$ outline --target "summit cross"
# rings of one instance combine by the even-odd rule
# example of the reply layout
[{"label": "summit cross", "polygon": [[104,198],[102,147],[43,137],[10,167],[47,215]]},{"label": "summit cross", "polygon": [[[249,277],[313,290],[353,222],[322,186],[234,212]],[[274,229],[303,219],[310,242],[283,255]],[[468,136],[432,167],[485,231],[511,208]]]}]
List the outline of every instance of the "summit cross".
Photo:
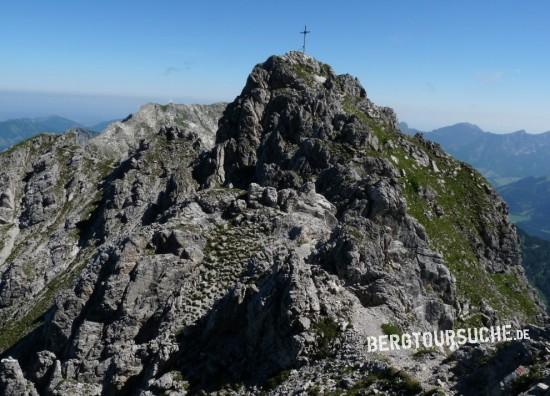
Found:
[{"label": "summit cross", "polygon": [[306,49],[306,35],[312,32],[307,30],[307,25],[304,26],[304,31],[303,31],[299,33],[304,35],[303,40],[302,52],[305,53]]}]

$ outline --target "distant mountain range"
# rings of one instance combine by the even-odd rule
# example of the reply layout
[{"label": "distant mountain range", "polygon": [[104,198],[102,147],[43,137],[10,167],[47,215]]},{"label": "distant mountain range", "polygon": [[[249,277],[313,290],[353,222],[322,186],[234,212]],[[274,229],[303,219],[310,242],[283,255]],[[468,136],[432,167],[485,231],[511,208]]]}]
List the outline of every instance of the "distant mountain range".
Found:
[{"label": "distant mountain range", "polygon": [[498,134],[484,131],[476,125],[465,123],[461,123],[437,129],[430,132],[424,132],[411,128],[405,123],[401,123],[400,127],[403,132],[409,134],[422,133],[428,139],[440,144],[444,149],[455,157],[476,167],[497,189],[509,206],[511,214],[511,220],[529,234],[545,239],[550,241],[550,132],[531,134],[521,131],[505,134]]},{"label": "distant mountain range", "polygon": [[71,128],[82,128],[97,132],[101,132],[111,121],[106,121],[93,125],[84,125],[72,120],[58,116],[49,116],[49,117],[13,119],[0,122],[0,152],[19,142],[28,138],[44,132],[53,133],[61,133]]},{"label": "distant mountain range", "polygon": [[550,279],[550,241],[531,236],[519,229],[519,233],[522,249],[523,262],[526,274],[531,283],[540,291],[541,297],[547,302],[550,311],[550,282],[547,281]]},{"label": "distant mountain range", "polygon": [[[457,158],[474,166],[495,186],[499,186],[513,182],[525,177],[550,175],[550,132],[531,134],[521,131],[505,134],[500,134],[484,131],[477,126],[469,123],[459,123],[454,125],[448,126],[423,133],[426,138],[440,144],[448,152]],[[414,134],[421,131],[408,127],[407,123],[401,123],[401,130],[408,134]]]},{"label": "distant mountain range", "polygon": [[512,221],[531,235],[550,240],[550,177],[527,177],[506,185],[497,188],[498,191],[510,207]]},{"label": "distant mountain range", "polygon": [[96,124],[90,125],[85,128],[95,132],[101,132],[107,128],[107,126],[116,121],[118,121],[120,120],[117,119],[113,120],[103,121]]}]

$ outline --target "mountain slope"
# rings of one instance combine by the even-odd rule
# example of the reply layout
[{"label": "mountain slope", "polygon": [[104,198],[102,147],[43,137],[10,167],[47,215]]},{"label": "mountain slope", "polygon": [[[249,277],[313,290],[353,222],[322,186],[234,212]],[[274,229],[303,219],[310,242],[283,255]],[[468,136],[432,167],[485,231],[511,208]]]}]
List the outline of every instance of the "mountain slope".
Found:
[{"label": "mountain slope", "polygon": [[9,120],[0,122],[0,151],[1,151],[21,141],[37,134],[45,132],[54,133],[60,133],[70,128],[83,127],[79,123],[57,116],[49,116],[51,117],[35,118],[26,118]]},{"label": "mountain slope", "polygon": [[548,240],[550,239],[550,179],[547,177],[528,177],[506,185],[499,187],[498,191],[504,199],[509,205],[513,221],[520,227],[531,235]]},{"label": "mountain slope", "polygon": [[112,120],[108,121],[105,121],[94,124],[89,126],[88,128],[91,130],[99,133],[104,131],[109,125],[120,120]]},{"label": "mountain slope", "polygon": [[[546,176],[550,174],[550,158],[547,154],[550,149],[550,132],[538,134],[529,134],[523,131],[506,134],[500,134],[485,132],[475,125],[466,123],[461,123],[424,133],[426,138],[442,145],[444,149],[457,158],[472,165],[477,169],[495,185],[502,185],[526,177]],[[407,126],[402,128],[406,131],[409,130]]]},{"label": "mountain slope", "polygon": [[62,133],[70,129],[75,128],[87,129],[91,132],[99,133],[106,129],[108,125],[118,120],[106,121],[102,122],[86,127],[77,122],[58,116],[50,116],[48,117],[14,119],[0,122],[0,151],[4,150],[24,140],[41,133]]},{"label": "mountain slope", "polygon": [[[421,371],[414,351],[396,351],[382,355],[367,352],[366,337],[401,331],[444,330],[471,324],[544,324],[543,309],[522,272],[517,234],[507,219],[507,207],[479,174],[421,138],[406,137],[399,132],[393,110],[372,104],[358,81],[349,75],[336,75],[330,67],[298,52],[272,57],[254,68],[241,93],[232,104],[207,106],[147,105],[126,121],[113,124],[101,135],[76,145],[72,135],[36,138],[4,155],[1,178],[4,247],[0,288],[1,344],[5,357],[0,364],[0,392],[37,394],[176,394],[213,392],[246,394],[341,393],[375,392],[399,395],[442,390],[463,395],[493,388],[520,363],[534,368],[546,363],[544,347],[550,336],[547,330],[533,326],[533,342],[512,342],[498,346],[467,346],[454,353],[447,350],[430,352]],[[482,386],[476,376],[489,371]]]},{"label": "mountain slope", "polygon": [[550,282],[548,281],[550,278],[550,242],[546,240],[531,236],[520,229],[519,233],[521,241],[523,261],[527,276],[533,285],[540,291],[547,303],[550,303]]},{"label": "mountain slope", "polygon": [[[463,123],[442,128],[423,134],[425,138],[440,144],[447,151],[459,159],[471,164],[492,182],[509,206],[513,222],[532,235],[546,239],[550,238],[548,223],[550,216],[550,210],[548,203],[550,188],[547,177],[550,172],[550,158],[547,154],[550,149],[550,133],[532,135],[521,132],[509,134],[494,134],[482,131],[479,127],[471,124]],[[416,132],[403,123],[399,127],[408,133]]]},{"label": "mountain slope", "polygon": [[404,122],[400,122],[399,124],[399,128],[401,132],[408,135],[413,136],[418,133],[422,133],[423,132],[419,130],[414,128],[409,127],[409,125],[408,124]]}]

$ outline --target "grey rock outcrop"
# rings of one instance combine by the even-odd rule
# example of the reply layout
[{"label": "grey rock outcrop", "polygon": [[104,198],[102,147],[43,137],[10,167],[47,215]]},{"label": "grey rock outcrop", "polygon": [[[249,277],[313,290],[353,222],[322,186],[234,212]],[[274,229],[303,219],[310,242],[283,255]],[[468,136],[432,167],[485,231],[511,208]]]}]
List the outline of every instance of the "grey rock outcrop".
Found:
[{"label": "grey rock outcrop", "polygon": [[32,383],[25,378],[17,360],[7,357],[9,358],[3,358],[0,362],[0,393],[6,395],[36,396],[38,396],[38,394]]},{"label": "grey rock outcrop", "polygon": [[[0,285],[1,351],[10,359],[0,367],[0,387],[50,395],[180,394],[208,392],[288,394],[310,392],[354,391],[412,394],[440,387],[452,394],[468,386],[453,376],[470,358],[466,352],[432,351],[425,371],[420,371],[413,351],[400,351],[383,356],[366,352],[365,339],[395,328],[405,331],[445,330],[478,320],[485,324],[543,322],[542,310],[522,274],[515,231],[508,221],[505,205],[474,171],[450,158],[436,145],[400,134],[393,110],[372,104],[358,81],[349,75],[336,75],[330,67],[300,53],[272,57],[254,68],[240,96],[228,106],[147,105],[125,121],[112,124],[101,136],[81,140],[76,133],[59,136],[40,136],[1,156],[0,186],[0,231],[5,241],[0,254]],[[549,337],[542,332],[529,348],[541,351]],[[474,275],[482,288],[467,282]]]}]

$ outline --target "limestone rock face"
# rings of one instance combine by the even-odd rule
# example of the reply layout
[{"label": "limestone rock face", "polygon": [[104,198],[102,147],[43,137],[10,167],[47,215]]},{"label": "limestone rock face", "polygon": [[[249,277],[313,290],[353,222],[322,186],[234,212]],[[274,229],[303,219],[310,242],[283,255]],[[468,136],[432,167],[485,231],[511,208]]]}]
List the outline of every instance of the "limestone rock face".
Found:
[{"label": "limestone rock face", "polygon": [[38,396],[38,394],[32,383],[25,378],[17,360],[10,358],[3,358],[0,362],[0,390],[1,394],[9,395]]},{"label": "limestone rock face", "polygon": [[[5,357],[0,366],[0,387],[6,394],[89,395],[179,395],[212,392],[247,394],[325,393],[339,391],[409,395],[438,387],[449,393],[467,393],[475,376],[469,371],[471,357],[491,353],[490,347],[469,346],[456,352],[435,350],[415,356],[415,351],[394,351],[386,355],[367,352],[366,339],[396,329],[406,332],[444,330],[472,324],[539,323],[521,361],[512,353],[502,354],[510,366],[518,363],[541,367],[549,337],[542,308],[526,282],[520,264],[517,237],[501,200],[471,168],[452,159],[434,144],[400,134],[393,110],[373,104],[355,77],[335,74],[331,67],[301,53],[274,56],[253,69],[240,96],[230,105],[150,105],[91,139],[76,131],[60,136],[40,136],[0,155],[0,349]],[[487,370],[497,379],[505,376],[488,361]]]}]

